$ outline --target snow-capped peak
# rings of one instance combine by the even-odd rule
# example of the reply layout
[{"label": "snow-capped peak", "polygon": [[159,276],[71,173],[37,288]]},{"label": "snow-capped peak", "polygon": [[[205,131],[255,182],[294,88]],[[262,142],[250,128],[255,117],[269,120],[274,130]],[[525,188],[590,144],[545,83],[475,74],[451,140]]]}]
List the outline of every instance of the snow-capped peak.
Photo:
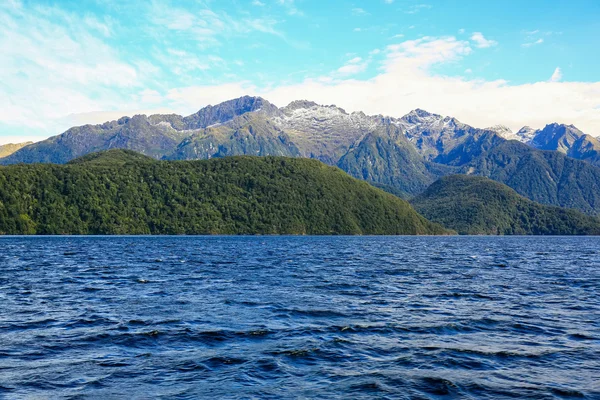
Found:
[{"label": "snow-capped peak", "polygon": [[504,125],[498,124],[500,125],[495,125],[491,127],[486,128],[486,130],[490,130],[495,132],[500,136],[506,139],[514,139],[517,137],[516,136],[511,129]]},{"label": "snow-capped peak", "polygon": [[530,143],[536,135],[537,131],[529,126],[525,126],[522,128],[515,134],[518,140],[524,143]]}]

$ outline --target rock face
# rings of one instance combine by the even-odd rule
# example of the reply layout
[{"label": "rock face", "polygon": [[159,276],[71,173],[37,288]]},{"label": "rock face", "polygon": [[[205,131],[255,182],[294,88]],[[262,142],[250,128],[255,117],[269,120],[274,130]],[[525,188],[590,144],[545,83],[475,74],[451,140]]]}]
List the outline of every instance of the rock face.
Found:
[{"label": "rock face", "polygon": [[3,145],[0,145],[0,158],[9,156],[10,155],[24,147],[33,144],[33,142],[28,141],[30,142],[17,143],[15,144],[11,143]]},{"label": "rock face", "polygon": [[[600,213],[600,201],[597,197],[599,169],[590,165],[600,166],[600,146],[598,140],[570,126],[552,124],[539,131],[526,127],[514,134],[504,126],[479,129],[452,118],[417,109],[400,118],[366,115],[361,112],[349,113],[335,105],[325,106],[306,100],[295,101],[280,109],[263,98],[246,96],[213,106],[208,106],[187,117],[172,114],[128,117],[98,125],[75,127],[62,134],[41,142],[29,145],[0,160],[0,164],[44,162],[63,163],[92,152],[117,148],[133,150],[156,159],[175,160],[206,159],[236,155],[277,156],[313,158],[342,169],[351,175],[408,196],[417,195],[440,177],[459,172],[486,176],[504,183],[523,195],[542,203],[578,208],[587,213]],[[546,154],[538,149],[555,151]]]},{"label": "rock face", "polygon": [[478,129],[463,123],[452,117],[445,117],[418,109],[393,122],[405,132],[408,139],[422,156],[431,161],[443,164],[453,164],[460,163],[460,159],[464,158],[459,153],[474,150],[472,141],[474,137],[480,137],[484,135],[495,136],[502,140],[501,135],[495,131]]},{"label": "rock face", "polygon": [[498,135],[507,140],[518,140],[518,136],[509,128],[503,125],[496,125],[485,129],[488,130],[493,131],[497,133]]},{"label": "rock face", "polygon": [[573,158],[585,161],[596,166],[600,167],[600,141],[596,138],[589,135],[584,134],[576,140],[568,151],[567,155]]},{"label": "rock face", "polygon": [[526,126],[517,133],[519,140],[537,149],[544,150],[557,151],[573,158],[585,161],[596,166],[600,166],[600,141],[596,138],[586,134],[572,125],[552,123],[539,130],[534,130]]},{"label": "rock face", "polygon": [[516,140],[518,140],[524,143],[528,144],[532,141],[536,134],[536,130],[528,126],[526,126],[522,128],[514,135],[516,136]]},{"label": "rock face", "polygon": [[298,146],[302,157],[315,158],[334,166],[353,144],[377,129],[387,125],[377,117],[370,117],[360,112],[348,114],[341,108],[334,106],[320,106],[313,102],[303,101],[295,101],[282,109],[282,114],[274,118],[274,123],[290,135],[291,140]]},{"label": "rock face", "polygon": [[567,154],[573,145],[584,133],[572,125],[563,125],[554,123],[546,126],[544,129],[537,131],[530,143],[534,147],[541,150],[552,150],[561,152]]}]

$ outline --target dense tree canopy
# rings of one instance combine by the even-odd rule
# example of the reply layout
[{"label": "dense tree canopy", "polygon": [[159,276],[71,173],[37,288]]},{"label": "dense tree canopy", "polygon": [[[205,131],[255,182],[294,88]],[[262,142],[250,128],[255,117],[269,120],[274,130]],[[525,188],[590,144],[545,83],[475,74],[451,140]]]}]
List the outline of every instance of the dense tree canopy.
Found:
[{"label": "dense tree canopy", "polygon": [[539,204],[521,196],[507,186],[483,177],[453,175],[441,179],[434,183],[422,194],[410,201],[416,210],[429,219],[457,231],[461,234],[536,235],[600,235],[600,219],[589,216],[575,210]]},{"label": "dense tree canopy", "polygon": [[441,226],[431,223],[416,213],[407,202],[353,178],[338,169],[314,160],[273,157],[235,157],[198,161],[158,161],[129,151],[113,150],[85,156],[66,165],[36,164],[0,167],[0,232],[6,234],[435,234],[448,233]]}]

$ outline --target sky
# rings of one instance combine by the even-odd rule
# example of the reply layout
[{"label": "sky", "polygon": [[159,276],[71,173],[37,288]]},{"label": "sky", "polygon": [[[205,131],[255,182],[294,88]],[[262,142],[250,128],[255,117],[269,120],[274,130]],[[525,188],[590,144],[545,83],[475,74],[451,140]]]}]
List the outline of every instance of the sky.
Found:
[{"label": "sky", "polygon": [[109,121],[124,115],[166,113],[188,115],[205,106],[245,95],[260,95],[280,107],[294,100],[305,99],[354,111],[399,117],[418,107],[441,115],[451,115],[466,123],[482,128],[502,123],[515,131],[526,125],[538,129],[551,122],[573,124],[590,135],[600,136],[600,0],[415,0],[144,0],[0,0],[0,143],[38,141],[61,133],[72,126]]}]

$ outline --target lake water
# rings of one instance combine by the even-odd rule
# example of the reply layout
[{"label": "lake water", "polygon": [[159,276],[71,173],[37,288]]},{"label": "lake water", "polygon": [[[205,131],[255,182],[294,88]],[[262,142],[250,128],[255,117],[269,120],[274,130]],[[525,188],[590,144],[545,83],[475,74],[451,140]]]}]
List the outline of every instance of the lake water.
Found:
[{"label": "lake water", "polygon": [[374,398],[407,399],[600,398],[600,238],[525,237],[234,237],[0,237],[0,398],[23,398]]}]

